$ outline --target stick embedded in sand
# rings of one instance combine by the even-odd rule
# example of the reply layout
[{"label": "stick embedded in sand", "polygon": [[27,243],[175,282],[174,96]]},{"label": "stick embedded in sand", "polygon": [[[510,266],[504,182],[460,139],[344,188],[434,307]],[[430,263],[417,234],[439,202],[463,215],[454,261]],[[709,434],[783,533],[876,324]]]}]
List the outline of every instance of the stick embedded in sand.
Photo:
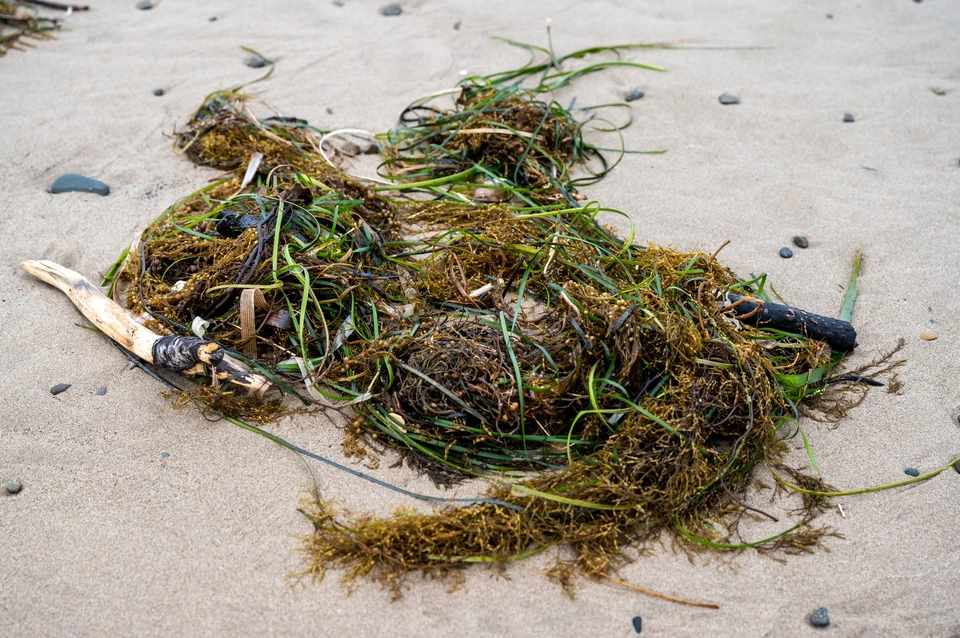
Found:
[{"label": "stick embedded in sand", "polygon": [[238,360],[225,353],[218,344],[192,336],[160,336],[137,322],[131,313],[107,297],[88,280],[76,272],[46,260],[31,260],[21,263],[21,269],[64,292],[84,315],[98,328],[125,349],[145,361],[166,370],[187,374],[201,373],[205,364],[215,369],[216,378],[246,388],[252,397],[260,399],[271,385],[265,377],[251,372]]}]

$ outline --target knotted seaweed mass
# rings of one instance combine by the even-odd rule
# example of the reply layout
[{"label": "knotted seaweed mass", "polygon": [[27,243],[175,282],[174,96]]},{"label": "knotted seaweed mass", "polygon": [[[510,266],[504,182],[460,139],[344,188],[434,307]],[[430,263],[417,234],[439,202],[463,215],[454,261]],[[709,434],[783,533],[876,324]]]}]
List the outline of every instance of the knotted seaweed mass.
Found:
[{"label": "knotted seaweed mass", "polygon": [[[753,467],[762,461],[806,487],[823,488],[823,483],[780,464],[797,403],[822,391],[824,384],[789,381],[834,363],[826,344],[744,324],[724,311],[724,294],[762,295],[762,282],[743,282],[710,255],[636,246],[598,224],[601,206],[580,203],[566,168],[583,157],[581,129],[570,113],[539,101],[537,91],[500,93],[487,84],[466,87],[451,111],[433,110],[404,134],[394,131],[385,152],[387,168],[396,170],[415,151],[418,169],[398,190],[421,184],[434,199],[384,196],[397,186],[372,187],[333,167],[320,152],[320,133],[297,118],[255,118],[244,96],[222,92],[209,98],[178,138],[176,147],[194,161],[229,171],[227,177],[178,202],[153,223],[112,275],[114,296],[167,332],[186,335],[200,318],[208,338],[235,352],[251,352],[242,325],[241,289],[253,287],[263,296],[253,315],[255,365],[286,391],[313,405],[350,401],[355,414],[346,427],[345,450],[372,458],[378,442],[398,448],[441,481],[482,475],[492,480],[487,496],[498,502],[379,518],[339,512],[319,496],[303,510],[316,527],[304,545],[312,576],[342,565],[345,578],[372,577],[399,595],[405,576],[414,571],[447,575],[472,562],[501,563],[557,546],[572,547],[576,558],[557,562],[552,574],[567,584],[575,573],[605,575],[625,560],[624,548],[667,531],[688,543],[731,543]],[[809,497],[800,523],[758,546],[789,551],[810,550],[826,532],[807,525],[823,499]],[[477,172],[489,176],[514,199],[487,205],[472,200]],[[243,417],[245,404],[223,388],[203,391],[206,404]],[[258,153],[263,155],[254,182],[241,188],[246,165]],[[424,133],[453,141],[425,153]],[[512,129],[505,142],[499,132],[447,135],[466,129]],[[499,99],[508,101],[492,121],[487,110]]]}]

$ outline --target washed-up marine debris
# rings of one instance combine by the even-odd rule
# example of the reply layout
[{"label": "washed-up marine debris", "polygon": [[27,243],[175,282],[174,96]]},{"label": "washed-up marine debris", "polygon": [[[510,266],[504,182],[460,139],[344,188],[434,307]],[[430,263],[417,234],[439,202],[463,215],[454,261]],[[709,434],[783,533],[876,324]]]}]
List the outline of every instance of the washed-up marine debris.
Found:
[{"label": "washed-up marine debris", "polygon": [[[197,163],[227,171],[223,177],[169,207],[117,261],[107,278],[118,330],[86,313],[102,330],[147,362],[162,363],[155,344],[176,338],[180,364],[165,367],[208,374],[210,382],[182,395],[230,418],[274,419],[291,400],[314,409],[349,409],[343,448],[372,467],[386,444],[442,483],[480,476],[490,482],[484,502],[378,517],[349,513],[318,494],[302,510],[315,527],[304,543],[308,574],[319,578],[331,567],[342,567],[345,580],[372,578],[399,595],[410,572],[453,576],[472,563],[502,564],[556,547],[572,548],[549,572],[566,586],[577,574],[610,579],[631,546],[671,533],[683,547],[727,550],[749,547],[786,553],[812,551],[832,529],[812,524],[827,496],[841,494],[783,459],[801,411],[821,408],[833,418],[861,397],[862,380],[901,365],[889,358],[840,379],[834,370],[857,342],[850,320],[857,275],[838,321],[770,302],[764,277],[741,279],[710,254],[634,244],[601,224],[601,215],[619,214],[579,195],[575,173],[591,161],[595,180],[617,162],[584,138],[585,124],[599,121],[598,109],[572,113],[551,96],[575,77],[613,65],[646,66],[618,59],[587,65],[589,55],[620,55],[629,48],[597,48],[558,58],[551,49],[525,48],[543,56],[512,72],[466,79],[445,107],[438,96],[408,106],[395,130],[377,137],[384,154],[378,181],[359,180],[330,161],[335,134],[319,131],[300,118],[256,115],[253,99],[236,92],[213,93],[176,137],[175,149]],[[739,538],[738,523],[751,508],[745,494],[758,464],[768,467],[780,485],[803,495],[801,513],[774,536],[747,544]],[[71,272],[46,262],[29,262],[23,267],[72,295],[107,303]],[[262,393],[288,395],[287,404],[257,402]],[[617,126],[604,125],[599,132],[615,136]],[[137,347],[123,342],[128,328]]]},{"label": "washed-up marine debris", "polygon": [[4,56],[9,50],[24,51],[35,46],[34,41],[53,39],[51,32],[59,29],[62,23],[59,19],[40,16],[36,8],[29,3],[0,1],[0,57]]}]

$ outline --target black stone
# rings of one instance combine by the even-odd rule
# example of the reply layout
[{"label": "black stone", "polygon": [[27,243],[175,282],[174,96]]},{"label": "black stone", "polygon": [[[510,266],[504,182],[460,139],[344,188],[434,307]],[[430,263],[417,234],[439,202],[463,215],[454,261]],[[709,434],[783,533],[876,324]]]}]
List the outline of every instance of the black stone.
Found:
[{"label": "black stone", "polygon": [[158,88],[153,91],[154,96],[160,96],[164,95],[164,91],[162,88]]},{"label": "black stone", "polygon": [[104,396],[107,392],[107,388],[104,386],[102,386],[95,392],[96,396]]},{"label": "black stone", "polygon": [[61,383],[53,386],[50,390],[51,394],[55,396],[66,391],[67,389],[71,387],[71,384]]},{"label": "black stone", "polygon": [[920,472],[918,469],[914,468],[911,467],[904,470],[904,473],[912,477],[916,477],[920,476]]},{"label": "black stone", "polygon": [[794,236],[792,240],[795,245],[800,248],[806,248],[810,245],[806,236]]},{"label": "black stone", "polygon": [[141,0],[137,3],[136,7],[141,10],[150,10],[154,6],[150,0]]},{"label": "black stone", "polygon": [[726,105],[733,105],[740,104],[740,100],[739,97],[732,95],[728,93],[723,93],[718,99],[721,104]]},{"label": "black stone", "polygon": [[638,100],[643,98],[645,94],[642,90],[638,89],[634,89],[626,94],[625,98],[624,98],[626,102],[630,102]]},{"label": "black stone", "polygon": [[7,483],[5,487],[6,491],[10,494],[18,494],[22,490],[22,486],[19,482],[15,481],[10,481],[12,482]]},{"label": "black stone", "polygon": [[825,627],[829,625],[830,621],[827,608],[821,607],[816,610],[810,615],[809,620],[811,624],[817,627]]},{"label": "black stone", "polygon": [[109,195],[110,190],[109,186],[103,182],[81,175],[72,173],[68,173],[61,176],[56,179],[51,186],[50,192],[56,194],[70,192],[83,192],[94,193],[103,196]]},{"label": "black stone", "polygon": [[397,16],[401,15],[403,11],[402,6],[398,3],[391,3],[381,8],[380,13],[385,16]]},{"label": "black stone", "polygon": [[793,254],[792,250],[787,247],[782,247],[779,251],[779,255],[783,258],[790,258],[794,255]]},{"label": "black stone", "polygon": [[847,123],[851,123],[855,122],[855,118],[853,114],[849,113],[845,113],[843,117],[843,122]]},{"label": "black stone", "polygon": [[246,61],[246,65],[252,68],[261,68],[267,65],[267,61],[263,58],[259,56],[252,56]]},{"label": "black stone", "polygon": [[954,465],[954,469],[958,472],[956,473],[960,473],[960,460],[958,460]]},{"label": "black stone", "polygon": [[637,616],[632,619],[632,622],[635,632],[639,634],[642,630],[642,617]]}]

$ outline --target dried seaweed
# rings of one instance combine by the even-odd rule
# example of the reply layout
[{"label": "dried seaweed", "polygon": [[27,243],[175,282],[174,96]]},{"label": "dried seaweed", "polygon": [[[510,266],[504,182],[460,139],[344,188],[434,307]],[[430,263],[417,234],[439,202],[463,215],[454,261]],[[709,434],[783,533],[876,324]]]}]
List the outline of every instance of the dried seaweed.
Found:
[{"label": "dried seaweed", "polygon": [[47,40],[55,38],[51,33],[59,29],[62,22],[58,19],[39,16],[37,8],[24,3],[14,2],[0,2],[0,57],[4,56],[9,50],[24,51],[35,46],[32,41]]},{"label": "dried seaweed", "polygon": [[[178,202],[157,219],[110,273],[113,295],[158,327],[181,334],[197,329],[247,360],[284,390],[310,405],[349,404],[354,413],[346,427],[344,451],[373,460],[381,443],[402,450],[438,478],[482,476],[490,480],[489,502],[378,518],[342,512],[318,495],[303,510],[316,528],[304,542],[311,576],[340,565],[347,581],[372,577],[398,596],[409,572],[450,576],[471,563],[503,564],[557,546],[573,547],[576,557],[551,571],[566,586],[576,573],[605,578],[626,560],[625,548],[670,532],[683,547],[731,550],[751,547],[784,553],[812,550],[830,530],[811,527],[829,489],[821,480],[784,465],[784,439],[800,403],[832,391],[826,376],[840,362],[823,343],[739,322],[722,301],[728,291],[763,297],[764,278],[744,282],[708,254],[638,246],[602,227],[597,218],[610,210],[579,202],[571,171],[598,148],[583,141],[581,124],[543,95],[608,62],[565,71],[564,62],[623,48],[599,48],[558,58],[548,49],[549,61],[465,83],[453,111],[408,107],[400,127],[384,137],[385,171],[396,183],[374,187],[342,173],[321,150],[322,133],[297,118],[257,118],[250,99],[235,92],[212,94],[177,138],[176,148],[193,161],[229,172],[225,178]],[[805,496],[799,521],[769,539],[738,541],[738,518],[749,510],[744,495],[756,464],[765,463]],[[258,290],[253,347],[241,323],[240,290]],[[204,389],[203,404],[233,416],[243,416],[243,403]],[[496,203],[479,202],[477,176],[510,194]],[[521,89],[518,81],[542,73],[536,88]]]}]

